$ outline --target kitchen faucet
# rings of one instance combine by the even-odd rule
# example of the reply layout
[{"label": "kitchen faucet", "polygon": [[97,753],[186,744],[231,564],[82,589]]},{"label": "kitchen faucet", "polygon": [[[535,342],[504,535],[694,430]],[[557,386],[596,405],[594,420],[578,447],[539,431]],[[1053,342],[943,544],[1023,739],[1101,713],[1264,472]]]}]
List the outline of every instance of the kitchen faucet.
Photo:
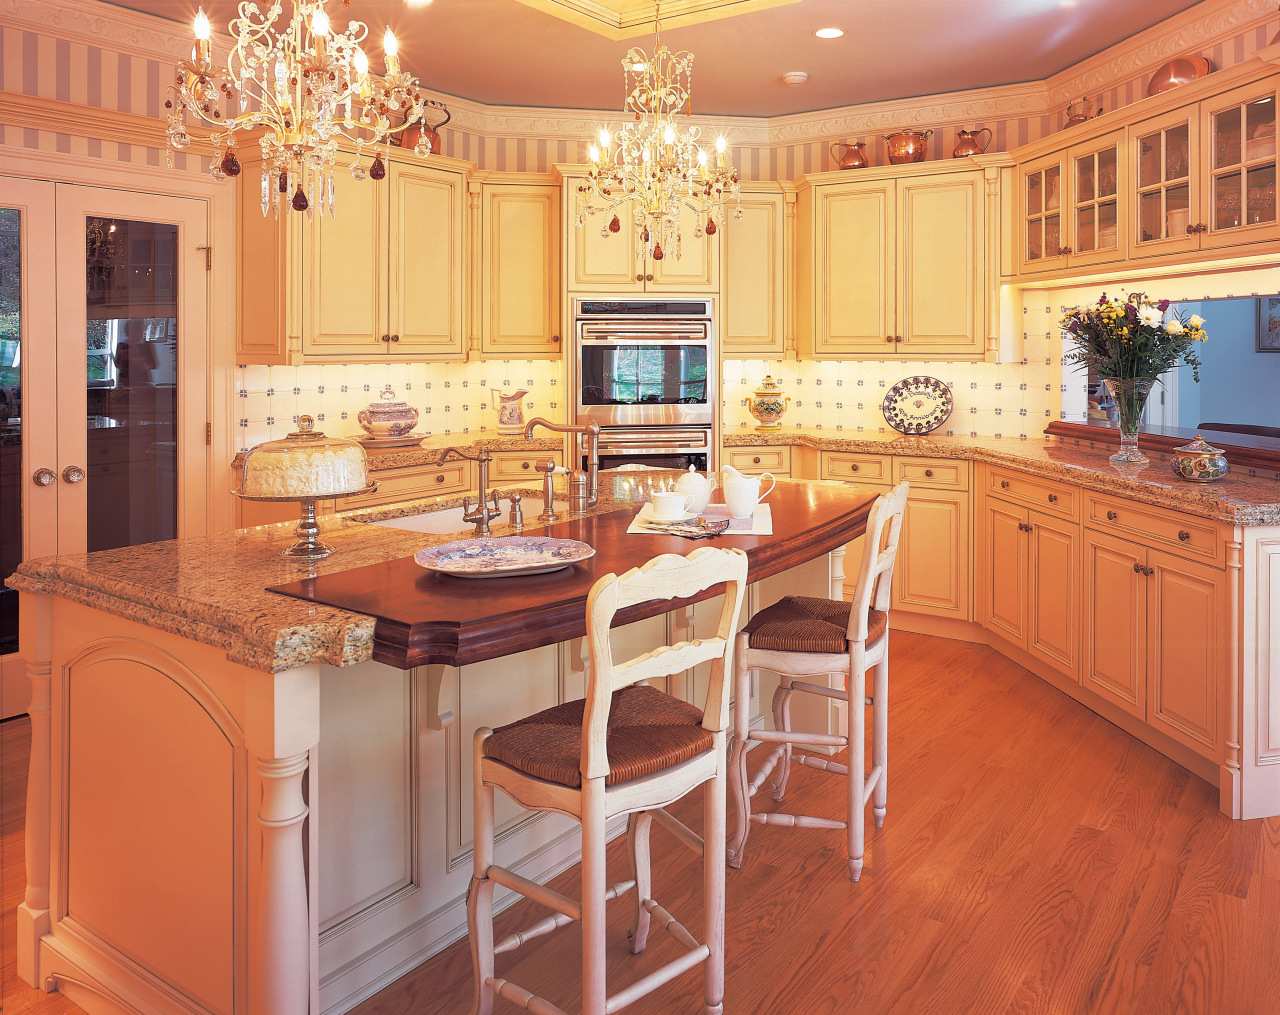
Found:
[{"label": "kitchen faucet", "polygon": [[475,524],[475,534],[478,538],[491,535],[489,522],[500,515],[499,499],[497,491],[493,492],[493,506],[487,506],[488,467],[493,458],[483,446],[476,455],[470,455],[455,447],[449,447],[442,454],[438,463],[442,464],[452,455],[464,460],[473,461],[478,464],[478,487],[479,497],[476,507],[472,510],[468,497],[463,498],[463,521]]},{"label": "kitchen faucet", "polygon": [[[579,469],[571,470],[569,483],[571,512],[580,513],[596,505],[598,501],[599,440],[600,428],[596,421],[583,425],[556,424],[542,418],[535,418],[527,423],[524,433],[526,439],[531,438],[535,427],[541,426],[554,432],[586,434],[588,438],[588,471],[585,476]],[[554,514],[553,504],[548,503],[543,510]]]}]

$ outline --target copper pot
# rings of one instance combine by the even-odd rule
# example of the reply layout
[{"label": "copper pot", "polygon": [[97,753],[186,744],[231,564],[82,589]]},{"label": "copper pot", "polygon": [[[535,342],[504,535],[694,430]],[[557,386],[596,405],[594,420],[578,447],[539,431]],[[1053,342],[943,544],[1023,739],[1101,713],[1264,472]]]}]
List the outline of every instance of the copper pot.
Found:
[{"label": "copper pot", "polygon": [[441,138],[438,132],[451,118],[451,112],[444,108],[444,117],[432,127],[424,118],[406,128],[400,135],[397,142],[401,148],[412,150],[417,146],[420,138],[425,137],[429,144],[431,153],[441,154]]},{"label": "copper pot", "polygon": [[[840,142],[833,144],[830,149],[832,156],[836,161],[840,170],[862,168],[870,165],[864,150],[865,142],[858,141],[851,144]],[[843,149],[841,152],[836,149]]]},{"label": "copper pot", "polygon": [[891,164],[896,165],[920,162],[924,161],[927,148],[926,141],[935,132],[931,130],[921,131],[904,130],[884,137],[888,147],[888,157]]},{"label": "copper pot", "polygon": [[[982,128],[976,131],[958,130],[956,146],[953,150],[953,158],[960,158],[983,153],[990,142],[993,135],[989,128]],[[985,142],[979,143],[978,136],[985,132],[988,136]]]},{"label": "copper pot", "polygon": [[1085,96],[1067,105],[1067,118],[1064,124],[1064,129],[1083,123],[1089,119],[1101,114],[1102,110],[1094,111],[1094,102]]}]

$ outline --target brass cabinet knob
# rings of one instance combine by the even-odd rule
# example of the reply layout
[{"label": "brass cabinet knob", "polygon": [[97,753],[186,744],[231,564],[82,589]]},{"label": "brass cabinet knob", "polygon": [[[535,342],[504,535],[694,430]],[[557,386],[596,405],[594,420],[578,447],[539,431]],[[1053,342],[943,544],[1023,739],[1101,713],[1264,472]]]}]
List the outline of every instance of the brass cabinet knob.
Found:
[{"label": "brass cabinet knob", "polygon": [[397,335],[390,335],[390,342],[394,343],[398,343],[400,341],[400,337]]},{"label": "brass cabinet knob", "polygon": [[57,475],[54,471],[47,468],[40,468],[33,473],[32,479],[34,484],[42,487],[51,485],[57,481]]},{"label": "brass cabinet knob", "polygon": [[1107,520],[1111,521],[1115,521],[1118,517],[1117,513],[1113,510],[1108,510],[1106,513]]},{"label": "brass cabinet knob", "polygon": [[560,335],[554,335],[550,337],[553,344],[559,344],[560,340]]},{"label": "brass cabinet knob", "polygon": [[654,275],[650,274],[646,274],[645,279],[647,281],[653,281],[654,279]]},{"label": "brass cabinet knob", "polygon": [[926,469],[924,473],[925,477],[929,478],[933,477],[934,473],[932,469]]},{"label": "brass cabinet knob", "polygon": [[894,337],[891,335],[886,335],[886,343],[892,344],[894,341]]},{"label": "brass cabinet knob", "polygon": [[1001,480],[1000,485],[1002,489],[1009,489],[1011,483],[1007,480]]},{"label": "brass cabinet knob", "polygon": [[529,470],[531,467],[530,462],[524,461],[522,464],[522,470]]},{"label": "brass cabinet knob", "polygon": [[1188,224],[1186,227],[1186,234],[1191,235],[1197,232],[1197,228],[1192,224]]},{"label": "brass cabinet knob", "polygon": [[761,464],[761,458],[757,456],[753,458],[753,464],[757,465]]},{"label": "brass cabinet knob", "polygon": [[856,472],[860,471],[860,465],[856,463],[852,463],[850,466],[850,472]]},{"label": "brass cabinet knob", "polygon": [[385,334],[381,336],[381,341],[385,343],[389,343],[390,339],[389,334]]},{"label": "brass cabinet knob", "polygon": [[1154,568],[1146,565],[1143,569],[1143,574],[1148,577],[1153,576],[1155,572]]},{"label": "brass cabinet knob", "polygon": [[1191,535],[1188,531],[1184,530],[1178,530],[1178,537],[1179,541],[1185,542],[1190,540]]},{"label": "brass cabinet knob", "polygon": [[445,476],[442,474],[437,474],[434,480],[438,483],[443,483],[445,480]]},{"label": "brass cabinet knob", "polygon": [[1135,561],[1133,564],[1133,570],[1135,573],[1142,574],[1143,572],[1143,566],[1139,562]]},{"label": "brass cabinet knob", "polygon": [[73,465],[65,467],[61,474],[64,481],[71,484],[79,483],[86,478],[86,474],[83,468]]},{"label": "brass cabinet knob", "polygon": [[644,275],[642,274],[637,274],[635,280],[638,281],[644,281]]},{"label": "brass cabinet knob", "polygon": [[1051,503],[1056,503],[1058,499],[1058,495],[1051,492],[1048,496],[1048,501]]}]

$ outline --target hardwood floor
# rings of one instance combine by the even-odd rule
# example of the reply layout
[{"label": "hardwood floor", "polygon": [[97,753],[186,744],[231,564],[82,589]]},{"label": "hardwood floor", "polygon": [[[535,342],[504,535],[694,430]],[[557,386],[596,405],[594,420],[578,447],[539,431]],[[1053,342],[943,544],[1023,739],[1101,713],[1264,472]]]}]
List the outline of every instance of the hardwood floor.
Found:
[{"label": "hardwood floor", "polygon": [[[983,647],[895,632],[891,648],[890,807],[884,829],[868,829],[866,868],[858,885],[847,880],[841,833],[753,827],[742,871],[729,871],[726,1014],[731,1015],[847,1013],[1063,1015],[1280,1015],[1280,978],[1273,969],[1280,941],[1280,819],[1234,823],[1217,812],[1217,791],[1008,661]],[[81,1010],[58,996],[32,990],[14,977],[14,909],[23,892],[22,823],[30,729],[24,719],[0,724],[0,844],[4,860],[0,1003],[7,1014],[73,1015]],[[471,959],[464,939],[355,1009],[358,1015],[453,1015],[471,1010]],[[579,942],[574,925],[498,959],[498,972],[576,1012]],[[693,855],[655,825],[654,864],[657,900],[691,929],[700,926],[700,892]],[[609,978],[613,990],[676,954],[679,946],[655,928],[644,956],[626,952],[632,895],[610,905]],[[786,808],[835,816],[842,806],[842,780],[796,766],[791,777]],[[700,1011],[700,980],[691,972],[626,1009],[628,1015]],[[546,912],[524,901],[496,917],[498,936],[539,920]],[[627,867],[622,841],[610,848],[611,875],[620,880]],[[695,830],[701,825],[696,803],[675,808]],[[576,893],[576,872],[557,878],[559,890]],[[498,1013],[521,1011],[499,1000]]]},{"label": "hardwood floor", "polygon": [[[1280,930],[1280,820],[1232,822],[1217,811],[1216,790],[986,647],[895,632],[891,650],[889,809],[884,829],[868,829],[866,867],[858,885],[847,880],[842,833],[753,827],[742,870],[728,872],[726,1013],[792,1015],[829,1013],[1127,1015],[1280,1015],[1280,977],[1274,973]],[[464,939],[355,1009],[357,1015],[440,1015],[470,1012],[471,959]],[[573,925],[498,959],[498,973],[574,1012],[579,1009],[578,933]],[[688,927],[700,926],[700,892],[693,855],[656,825],[653,837],[656,899]],[[609,981],[613,991],[676,953],[679,946],[655,929],[642,957],[625,950],[632,896],[610,904]],[[843,780],[796,766],[791,776],[786,809],[837,816],[842,806]],[[700,980],[690,972],[626,1009],[629,1015],[700,1011]],[[546,915],[523,900],[496,919],[500,937]],[[624,843],[610,847],[611,881],[626,876]],[[678,805],[677,816],[698,829],[698,807]],[[559,890],[577,893],[574,871],[556,880]],[[496,1012],[521,1011],[500,1000]]]}]

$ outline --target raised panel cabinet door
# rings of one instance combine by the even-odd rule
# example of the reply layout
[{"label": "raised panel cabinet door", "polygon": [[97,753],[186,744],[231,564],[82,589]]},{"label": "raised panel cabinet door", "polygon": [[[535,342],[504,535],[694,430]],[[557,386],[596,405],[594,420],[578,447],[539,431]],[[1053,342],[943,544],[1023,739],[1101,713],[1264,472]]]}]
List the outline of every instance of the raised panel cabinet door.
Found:
[{"label": "raised panel cabinet door", "polygon": [[982,592],[980,597],[981,623],[1017,645],[1026,646],[1028,604],[1027,567],[1028,541],[1025,530],[1027,511],[990,498],[986,501],[983,535],[985,546],[980,558],[979,569]]},{"label": "raised panel cabinet door", "polygon": [[756,194],[742,197],[742,218],[730,216],[724,227],[721,266],[721,332],[723,349],[727,356],[755,353],[782,355],[785,351],[784,278],[785,268],[783,238],[785,225],[785,197],[780,194]]},{"label": "raised panel cabinet door", "polygon": [[908,499],[895,567],[893,605],[895,609],[965,620],[970,616],[969,510],[967,492],[913,490]]},{"label": "raised panel cabinet door", "polygon": [[1029,609],[1027,635],[1028,651],[1075,680],[1079,680],[1080,569],[1078,528],[1053,517],[1032,512],[1028,518],[1030,549],[1028,565]]},{"label": "raised panel cabinet door", "polygon": [[1225,685],[1228,664],[1226,644],[1229,632],[1224,573],[1153,550],[1148,558],[1153,572],[1146,580],[1149,585],[1148,610],[1148,722],[1212,760],[1218,760],[1221,745],[1218,708],[1219,688]]},{"label": "raised panel cabinet door", "polygon": [[581,179],[570,178],[565,181],[565,240],[567,256],[567,282],[570,290],[628,293],[643,292],[646,262],[636,259],[634,227],[630,206],[623,206],[616,211],[620,231],[615,233],[608,231],[615,214],[612,210],[589,216],[580,228],[575,225]]},{"label": "raised panel cabinet door", "polygon": [[911,180],[901,180],[898,185],[897,304],[896,353],[909,356],[951,356],[983,353],[985,208],[981,173]]},{"label": "raised panel cabinet door", "polygon": [[1148,583],[1141,570],[1146,564],[1147,551],[1142,547],[1087,530],[1084,536],[1084,638],[1083,685],[1141,719],[1146,719],[1146,601]]},{"label": "raised panel cabinet door", "polygon": [[334,173],[336,207],[342,211],[332,218],[317,212],[304,229],[308,229],[303,353],[345,355],[361,358],[384,355],[388,344],[381,339],[387,332],[386,309],[386,203],[387,181],[356,181],[347,172]]},{"label": "raised panel cabinet door", "polygon": [[461,174],[427,167],[392,165],[388,178],[390,234],[388,244],[388,328],[391,339],[385,346],[392,355],[456,359],[463,355],[464,333],[464,259],[463,248],[465,181]]},{"label": "raised panel cabinet door", "polygon": [[484,186],[482,249],[481,348],[486,355],[560,355],[560,337],[560,221],[559,188],[554,186],[503,186]]},{"label": "raised panel cabinet door", "polygon": [[838,186],[818,195],[818,270],[815,286],[820,309],[814,345],[814,357],[851,355],[882,356],[895,350],[894,287],[894,185],[892,181],[857,186]]},{"label": "raised panel cabinet door", "polygon": [[717,291],[720,285],[719,268],[720,242],[705,233],[706,222],[692,209],[682,205],[679,244],[674,250],[664,248],[662,259],[649,259],[646,269],[646,289],[650,291]]}]

